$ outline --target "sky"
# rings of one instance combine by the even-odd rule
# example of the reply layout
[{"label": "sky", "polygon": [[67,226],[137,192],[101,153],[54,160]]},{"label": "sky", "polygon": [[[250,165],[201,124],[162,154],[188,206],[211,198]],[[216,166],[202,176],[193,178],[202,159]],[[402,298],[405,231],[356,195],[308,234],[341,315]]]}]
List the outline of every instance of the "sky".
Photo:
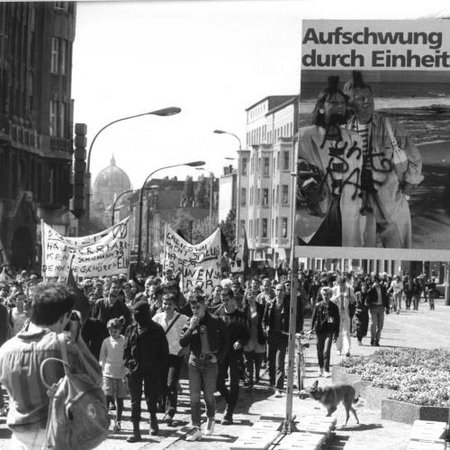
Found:
[{"label": "sky", "polygon": [[[103,126],[117,119],[172,106],[181,107],[181,114],[169,117],[146,116],[124,121],[107,128],[97,138],[91,153],[91,171],[94,180],[98,171],[108,166],[113,154],[117,165],[126,171],[134,188],[139,188],[150,173],[165,166],[200,160],[205,161],[205,170],[220,177],[224,166],[234,163],[224,158],[236,158],[239,143],[233,136],[213,134],[213,130],[221,129],[237,135],[245,149],[246,108],[270,95],[298,94],[300,86],[301,19],[409,19],[450,15],[448,0],[411,1],[406,3],[383,0],[368,2],[349,0],[334,1],[330,0],[211,1],[156,1],[143,0],[136,2],[78,2],[76,32],[73,51],[72,94],[74,101],[74,122],[88,124],[88,146],[95,135]],[[203,172],[184,166],[158,172],[154,177],[175,176],[183,180],[189,175],[196,177]]]}]

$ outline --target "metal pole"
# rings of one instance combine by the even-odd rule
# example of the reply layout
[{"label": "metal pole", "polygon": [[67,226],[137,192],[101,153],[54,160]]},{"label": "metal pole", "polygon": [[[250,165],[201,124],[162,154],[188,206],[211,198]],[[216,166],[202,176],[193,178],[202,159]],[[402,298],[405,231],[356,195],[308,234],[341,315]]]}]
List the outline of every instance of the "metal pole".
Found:
[{"label": "metal pole", "polygon": [[213,186],[214,176],[212,172],[210,174],[210,191],[209,210],[209,233],[211,236],[212,232],[212,219],[213,199]]},{"label": "metal pole", "polygon": [[132,189],[128,190],[127,190],[121,193],[115,200],[112,207],[111,226],[113,226],[115,221],[115,208],[118,201],[122,196],[128,193],[136,191]]},{"label": "metal pole", "polygon": [[283,433],[289,434],[297,430],[294,422],[293,413],[293,389],[294,373],[295,351],[295,339],[298,309],[297,301],[298,279],[298,258],[295,257],[295,215],[297,179],[297,172],[296,168],[297,162],[297,147],[294,140],[294,148],[292,165],[294,169],[291,173],[292,178],[291,197],[291,210],[290,251],[291,281],[290,306],[290,317],[288,343],[288,359],[287,382],[286,409],[285,419],[282,428]]}]

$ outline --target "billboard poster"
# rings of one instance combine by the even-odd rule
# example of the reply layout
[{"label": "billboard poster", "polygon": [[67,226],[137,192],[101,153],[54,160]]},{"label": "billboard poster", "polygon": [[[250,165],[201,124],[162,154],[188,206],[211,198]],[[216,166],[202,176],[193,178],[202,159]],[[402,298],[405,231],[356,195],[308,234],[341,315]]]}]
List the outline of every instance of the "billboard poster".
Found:
[{"label": "billboard poster", "polygon": [[301,85],[300,93],[295,226],[296,253],[306,256],[310,248],[327,249],[327,255],[351,256],[372,258],[374,249],[380,252],[379,257],[398,259],[447,259],[450,248],[450,28],[448,19],[424,19],[417,20],[304,20],[302,24]]}]

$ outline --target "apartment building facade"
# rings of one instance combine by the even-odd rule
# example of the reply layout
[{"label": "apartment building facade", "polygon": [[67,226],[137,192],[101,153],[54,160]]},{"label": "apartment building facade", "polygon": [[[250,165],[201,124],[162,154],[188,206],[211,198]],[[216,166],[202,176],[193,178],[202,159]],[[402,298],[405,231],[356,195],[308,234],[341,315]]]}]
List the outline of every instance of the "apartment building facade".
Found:
[{"label": "apartment building facade", "polygon": [[247,118],[246,131],[246,150],[240,151],[239,168],[239,215],[240,219],[239,232],[242,238],[245,228],[251,260],[267,260],[276,265],[289,258],[292,215],[293,178],[291,174],[294,170],[295,138],[298,127],[298,95],[272,96],[263,99],[246,109]]}]

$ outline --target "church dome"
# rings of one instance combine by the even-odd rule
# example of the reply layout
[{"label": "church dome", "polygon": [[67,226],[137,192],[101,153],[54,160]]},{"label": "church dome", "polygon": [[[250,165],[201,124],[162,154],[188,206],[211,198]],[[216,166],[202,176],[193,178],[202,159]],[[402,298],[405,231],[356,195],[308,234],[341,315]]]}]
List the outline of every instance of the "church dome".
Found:
[{"label": "church dome", "polygon": [[109,166],[99,172],[94,182],[93,190],[94,204],[103,204],[106,209],[111,207],[117,197],[125,191],[131,189],[131,185],[130,180],[125,171],[117,166],[114,156],[112,156]]}]

